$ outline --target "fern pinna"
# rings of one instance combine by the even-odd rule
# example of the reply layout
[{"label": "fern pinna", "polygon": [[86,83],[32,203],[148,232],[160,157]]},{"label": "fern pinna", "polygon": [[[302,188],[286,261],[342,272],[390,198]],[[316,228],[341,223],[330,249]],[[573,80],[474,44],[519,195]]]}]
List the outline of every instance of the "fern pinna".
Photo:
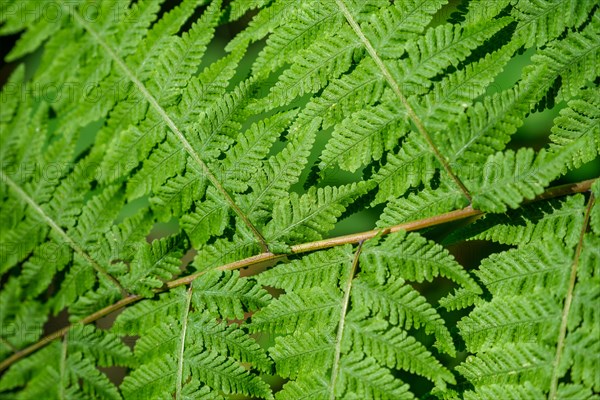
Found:
[{"label": "fern pinna", "polygon": [[[4,398],[384,399],[434,398],[451,399],[591,399],[600,396],[599,268],[600,264],[600,184],[593,180],[563,184],[584,167],[596,177],[600,144],[600,17],[598,4],[590,0],[353,1],[141,0],[11,0],[0,3],[0,34],[17,39],[5,58],[10,75],[2,85],[0,115],[0,280],[0,395]],[[534,149],[510,139],[536,112],[557,111],[547,141]],[[486,257],[465,268],[455,249],[488,242]],[[374,230],[338,236],[341,221],[367,215]],[[503,87],[497,82],[517,64],[520,71]],[[455,221],[450,231],[440,225]]]}]

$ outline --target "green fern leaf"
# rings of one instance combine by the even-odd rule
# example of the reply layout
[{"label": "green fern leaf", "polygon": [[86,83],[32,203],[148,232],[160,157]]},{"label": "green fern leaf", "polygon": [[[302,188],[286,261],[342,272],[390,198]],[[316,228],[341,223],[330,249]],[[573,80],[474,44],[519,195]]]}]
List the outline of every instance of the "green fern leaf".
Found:
[{"label": "green fern leaf", "polygon": [[378,366],[374,359],[368,357],[361,359],[360,355],[351,354],[342,365],[340,369],[340,375],[338,384],[335,389],[336,396],[353,399],[365,398],[380,399],[412,399],[414,398],[408,390],[408,385],[402,383],[398,380],[393,378],[389,371]]},{"label": "green fern leaf", "polygon": [[140,294],[147,298],[155,296],[151,289],[161,288],[164,281],[168,280],[180,272],[180,259],[185,249],[186,241],[177,236],[173,236],[156,240],[149,245],[140,248],[131,263],[129,272],[123,281],[123,285],[131,292]]},{"label": "green fern leaf", "polygon": [[377,223],[378,227],[387,227],[419,219],[437,215],[457,209],[461,206],[466,205],[464,197],[457,189],[450,187],[441,187],[436,189],[426,189],[416,194],[411,192],[407,197],[402,197],[388,201],[384,210]]},{"label": "green fern leaf", "polygon": [[348,273],[347,268],[352,258],[351,246],[344,246],[325,251],[312,253],[298,260],[295,260],[285,264],[280,265],[276,268],[268,270],[259,276],[259,282],[263,285],[284,289],[288,291],[295,291],[308,288],[321,286],[330,287],[338,284],[340,280]]},{"label": "green fern leaf", "polygon": [[328,187],[311,190],[301,197],[293,193],[275,204],[273,212],[273,221],[266,226],[265,235],[270,240],[284,240],[290,244],[302,240],[318,240],[327,232],[333,229],[335,223],[349,204],[357,197],[365,193],[369,186],[365,183],[361,182],[350,185],[338,187]]},{"label": "green fern leaf", "polygon": [[536,45],[540,47],[552,39],[556,38],[567,28],[575,28],[581,25],[586,20],[589,13],[593,6],[593,2],[587,1],[572,3],[568,1],[531,1],[527,0],[519,3],[513,10],[513,14],[519,22],[517,29],[519,37],[524,41],[526,46],[529,47]]},{"label": "green fern leaf", "polygon": [[235,271],[230,271],[223,272],[215,271],[205,274],[193,283],[194,293],[192,299],[193,305],[199,309],[207,310],[210,313],[223,318],[232,318],[243,319],[245,311],[253,311],[265,306],[270,298],[269,294],[257,286],[252,284],[252,281],[245,279],[239,277],[239,272]]},{"label": "green fern leaf", "polygon": [[406,371],[423,376],[436,383],[436,387],[445,388],[445,382],[455,383],[453,375],[440,364],[422,344],[409,335],[402,329],[395,327],[388,329],[388,324],[383,320],[377,320],[355,321],[349,316],[347,343],[351,343],[356,350],[366,354],[372,354],[379,364],[392,368]]},{"label": "green fern leaf", "polygon": [[271,302],[268,306],[264,308],[252,318],[251,330],[256,332],[260,330],[283,334],[290,334],[297,330],[302,331],[316,326],[321,328],[333,326],[336,317],[339,313],[340,304],[339,297],[339,293],[330,289],[326,291],[318,287],[314,288],[306,289],[297,293],[293,292],[280,296],[277,302]]},{"label": "green fern leaf", "polygon": [[462,268],[447,251],[440,246],[428,241],[415,233],[406,234],[405,232],[400,232],[386,238],[379,246],[367,247],[361,255],[365,262],[365,270],[371,272],[379,282],[384,283],[390,277],[398,275],[407,280],[419,282],[432,281],[434,277],[443,276],[474,292],[480,292],[479,287],[471,277]]},{"label": "green fern leaf", "polygon": [[369,308],[375,315],[388,320],[392,325],[396,325],[406,330],[413,328],[425,327],[425,332],[436,336],[436,344],[441,350],[450,354],[454,354],[455,350],[450,333],[445,326],[441,317],[421,295],[401,279],[389,280],[383,285],[371,279],[361,279],[354,282],[353,302]]},{"label": "green fern leaf", "polygon": [[560,162],[542,150],[537,156],[532,149],[523,149],[517,152],[508,151],[490,156],[486,164],[486,171],[478,185],[478,189],[473,199],[473,206],[478,209],[493,212],[505,212],[507,207],[516,208],[523,199],[532,199],[537,195],[555,178],[557,169],[556,165]]},{"label": "green fern leaf", "polygon": [[583,221],[583,196],[573,196],[564,200],[554,200],[533,204],[523,205],[522,208],[527,212],[521,217],[517,217],[511,209],[506,214],[488,214],[467,228],[457,230],[448,236],[445,242],[449,243],[470,238],[484,240],[488,240],[504,244],[515,245],[526,244],[550,236],[563,240],[567,243],[572,244],[578,240],[579,233],[578,229]]},{"label": "green fern leaf", "polygon": [[318,400],[324,400],[329,398],[329,394],[327,386],[327,382],[320,374],[310,374],[310,373],[303,376],[298,380],[290,381],[284,385],[283,389],[276,394],[276,400],[293,400],[307,398]]},{"label": "green fern leaf", "polygon": [[277,366],[277,373],[284,378],[295,378],[303,376],[310,373],[325,373],[330,367],[333,359],[334,349],[334,337],[329,337],[318,330],[309,330],[296,334],[276,338],[275,344],[270,350],[270,354]]},{"label": "green fern leaf", "polygon": [[1,399],[363,399],[596,399],[600,390],[600,329],[600,240],[599,123],[600,7],[592,0],[468,0],[404,0],[266,1],[178,0],[53,1],[7,0],[0,3],[0,35],[6,43],[0,91],[0,395]]}]

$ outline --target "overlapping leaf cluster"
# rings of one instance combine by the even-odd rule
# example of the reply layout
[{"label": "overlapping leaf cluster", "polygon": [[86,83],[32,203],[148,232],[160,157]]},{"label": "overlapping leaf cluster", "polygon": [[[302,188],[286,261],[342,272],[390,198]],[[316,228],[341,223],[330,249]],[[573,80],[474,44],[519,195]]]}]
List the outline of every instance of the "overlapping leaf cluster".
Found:
[{"label": "overlapping leaf cluster", "polygon": [[[274,398],[414,399],[418,380],[433,395],[448,398],[497,398],[509,392],[520,398],[591,398],[600,391],[598,322],[600,210],[591,193],[529,204],[558,178],[597,158],[600,151],[600,15],[595,1],[466,0],[450,15],[447,1],[248,0],[137,0],[10,0],[0,5],[0,35],[21,34],[6,59],[16,66],[2,89],[0,113],[0,359],[9,360],[42,338],[45,323],[65,314],[73,325],[15,363],[0,377],[0,393],[8,398]],[[443,246],[415,233],[400,232],[315,252],[310,243],[327,237],[340,219],[367,208],[384,209],[374,225],[383,228],[452,211],[469,205],[488,214],[443,239],[446,244],[477,238],[510,246],[484,259],[474,273],[467,272]],[[508,148],[511,137],[529,114],[555,106],[563,105],[544,149]],[[530,57],[516,82],[505,90],[491,90],[508,63],[523,52]],[[257,254],[280,263],[252,278],[230,270]],[[438,301],[421,292],[423,282],[452,284],[453,291]],[[215,39],[226,26],[242,27],[216,59],[210,49],[224,46]],[[91,324],[99,314],[128,306],[108,330]],[[463,309],[466,315],[453,330],[445,312]],[[122,384],[108,378],[105,367],[124,367]],[[164,236],[156,227],[165,222],[177,227]],[[462,364],[456,348],[464,343],[469,356]]]}]

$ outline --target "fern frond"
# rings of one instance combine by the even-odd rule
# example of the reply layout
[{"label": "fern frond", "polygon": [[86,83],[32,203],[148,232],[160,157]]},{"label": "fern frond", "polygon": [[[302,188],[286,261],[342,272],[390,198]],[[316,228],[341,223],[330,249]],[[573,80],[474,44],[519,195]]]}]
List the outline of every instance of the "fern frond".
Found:
[{"label": "fern frond", "polygon": [[[38,303],[31,300],[26,292],[21,288],[17,279],[11,277],[3,286],[4,289],[0,295],[0,324],[6,328],[0,336],[0,356],[6,357],[16,350],[21,348],[40,338],[42,334],[43,326],[47,319],[45,307]],[[27,328],[27,334],[23,331]]]},{"label": "fern frond", "polygon": [[172,236],[153,241],[150,245],[142,246],[137,252],[130,265],[129,271],[126,276],[122,281],[125,287],[132,293],[143,295],[145,297],[154,297],[152,289],[161,288],[164,282],[177,275],[180,271],[180,260],[186,247],[186,240],[178,236]]},{"label": "fern frond", "polygon": [[[321,399],[502,398],[596,398],[599,392],[600,310],[600,180],[548,188],[581,175],[595,176],[600,147],[598,82],[600,7],[592,0],[473,0],[458,2],[443,0],[267,0],[120,0],[101,2],[86,0],[7,0],[0,3],[0,35],[15,43],[5,50],[0,99],[0,397],[10,399]],[[541,136],[522,148],[523,133],[549,114],[553,119],[545,145]]]},{"label": "fern frond", "polygon": [[560,318],[560,309],[555,302],[538,293],[529,296],[509,297],[497,297],[491,302],[479,305],[467,318],[460,321],[459,326],[462,335],[469,348],[476,352],[483,352],[492,346],[497,348],[504,343],[535,342],[542,341],[546,335],[549,337],[558,335],[557,329]]},{"label": "fern frond", "polygon": [[576,28],[585,22],[594,5],[593,1],[582,1],[578,2],[562,1],[535,1],[528,0],[517,3],[512,12],[518,23],[516,31],[519,39],[523,41],[525,46],[529,47],[534,46],[540,47],[550,41],[558,37],[568,28]]},{"label": "fern frond", "polygon": [[388,201],[384,210],[377,222],[377,226],[382,228],[436,215],[446,212],[461,208],[460,206],[466,205],[464,197],[460,191],[451,187],[444,186],[436,189],[427,188],[417,193],[411,193],[406,197],[401,197]]},{"label": "fern frond", "polygon": [[351,343],[354,349],[365,354],[371,354],[380,365],[406,371],[423,376],[434,382],[437,387],[444,388],[446,382],[455,383],[453,375],[441,365],[439,361],[432,356],[425,346],[416,340],[405,331],[397,327],[388,328],[388,324],[383,320],[354,320],[349,315],[347,323],[347,333],[348,337],[344,339],[347,344]]},{"label": "fern frond", "polygon": [[264,351],[255,340],[248,336],[246,332],[234,324],[227,324],[223,322],[217,322],[204,315],[193,314],[189,328],[192,335],[197,343],[202,345],[206,348],[211,348],[223,356],[229,355],[243,363],[249,364],[254,368],[262,372],[270,372],[272,363]]},{"label": "fern frond", "polygon": [[[451,137],[444,133],[457,122],[464,113],[485,91],[507,64],[518,48],[516,42],[511,42],[473,63],[466,63],[466,65],[459,65],[459,69],[452,73],[445,74],[441,80],[432,82],[430,91],[415,99],[415,109],[418,115],[422,116],[424,124],[433,134],[436,141],[444,148]],[[500,34],[511,26],[509,24],[494,35]],[[469,56],[475,58],[473,54]],[[488,42],[492,40],[493,36]]]},{"label": "fern frond", "polygon": [[112,327],[112,331],[118,334],[122,334],[139,335],[153,327],[154,325],[158,325],[165,314],[174,313],[180,313],[185,299],[183,290],[174,290],[170,292],[160,295],[158,299],[154,300],[148,299],[139,303],[120,314]]},{"label": "fern frond", "polygon": [[273,399],[269,386],[256,375],[251,374],[238,364],[212,352],[202,351],[195,354],[190,354],[189,363],[189,367],[192,373],[211,387],[219,388],[224,394],[235,393],[241,393],[250,396],[267,399]]},{"label": "fern frond", "polygon": [[561,40],[558,39],[549,43],[547,47],[532,57],[532,64],[526,67],[523,72],[523,82],[528,85],[536,81],[545,81],[543,92],[537,94],[538,98],[546,92],[556,79],[560,79],[559,91],[556,95],[556,100],[569,100],[576,96],[581,88],[589,82],[593,82],[597,75],[597,66],[600,55],[598,41],[598,27],[600,27],[600,17],[597,10],[590,17],[590,23],[579,32],[571,33]]},{"label": "fern frond", "polygon": [[343,398],[358,399],[362,398],[383,399],[412,399],[414,398],[408,389],[408,385],[402,383],[399,379],[395,379],[388,370],[380,367],[373,358],[368,357],[364,358],[356,354],[350,354],[342,363],[340,370],[339,382],[335,389],[335,395]]},{"label": "fern frond", "polygon": [[[155,213],[160,220],[167,221],[173,216],[179,216],[191,209],[195,199],[201,198],[207,188],[208,182],[205,178],[194,170],[190,169],[183,173],[168,179],[156,192],[149,200]],[[189,239],[195,242],[193,233]]]},{"label": "fern frond", "polygon": [[487,160],[483,177],[476,185],[486,193],[475,193],[473,200],[473,205],[486,211],[499,212],[506,212],[506,204],[514,209],[523,198],[531,199],[542,191],[551,181],[565,172],[569,166],[578,165],[585,161],[589,161],[595,158],[598,153],[598,143],[593,137],[598,125],[593,116],[587,127],[582,130],[589,130],[589,134],[583,134],[580,143],[591,144],[591,149],[584,155],[580,155],[581,149],[576,146],[560,146],[560,150],[555,146],[548,151],[543,149],[536,156],[532,150],[522,149],[516,153],[509,151],[490,156]]},{"label": "fern frond", "polygon": [[[593,207],[591,212],[590,219],[590,226],[592,230],[596,235],[600,235],[600,202],[596,202]],[[591,187],[592,192],[596,198],[600,197],[600,180],[595,180]]]},{"label": "fern frond", "polygon": [[549,348],[535,343],[521,343],[519,344],[508,344],[482,353],[477,357],[468,357],[466,361],[457,368],[461,374],[476,386],[494,384],[518,384],[523,385],[527,382],[537,382],[536,386],[543,387],[549,383],[550,374],[549,365],[551,361],[552,354]]},{"label": "fern frond", "polygon": [[116,365],[131,365],[133,361],[130,349],[122,343],[119,337],[109,332],[97,329],[92,326],[88,325],[86,326],[76,326],[71,329],[67,338],[70,351],[80,352],[86,356],[94,359],[97,365],[106,367]]},{"label": "fern frond", "polygon": [[[38,373],[40,369],[47,357],[54,357],[55,361],[60,355],[60,346],[55,343],[43,349],[29,358],[27,358],[14,365],[4,373],[0,380],[0,392],[6,392],[12,389],[27,385],[31,385],[31,382],[36,380],[44,382],[52,378],[47,375],[50,375],[50,371],[42,371],[41,377]],[[36,379],[31,379],[36,376]]]},{"label": "fern frond", "polygon": [[552,200],[533,204],[521,205],[526,213],[518,217],[513,210],[509,210],[504,214],[489,214],[467,227],[459,229],[448,236],[445,242],[450,243],[460,240],[471,239],[488,240],[504,244],[515,245],[523,245],[550,236],[563,240],[567,243],[574,244],[578,239],[579,233],[578,229],[583,221],[583,204],[584,200],[583,196],[573,196],[563,200]]},{"label": "fern frond", "polygon": [[284,105],[296,98],[307,93],[314,93],[325,86],[331,77],[338,77],[350,67],[354,59],[359,57],[360,50],[360,43],[355,37],[347,26],[343,26],[335,32],[328,28],[328,34],[312,44],[297,57],[294,64],[283,72],[269,94],[258,107],[265,107],[267,102],[270,107]]},{"label": "fern frond", "polygon": [[516,208],[523,199],[532,199],[542,191],[558,174],[563,163],[561,159],[567,157],[561,153],[557,158],[542,150],[537,154],[531,149],[522,149],[515,153],[510,150],[490,156],[485,167],[485,173],[477,184],[478,189],[473,198],[473,204],[475,208],[491,212],[505,212],[507,207]]},{"label": "fern frond", "polygon": [[307,398],[318,400],[325,400],[329,398],[329,392],[326,379],[319,374],[313,374],[309,373],[301,377],[297,380],[287,382],[283,387],[283,389],[276,394],[276,400],[296,400]]},{"label": "fern frond", "polygon": [[322,374],[329,369],[333,360],[334,352],[334,337],[328,336],[319,330],[313,329],[282,337],[277,337],[274,345],[269,352],[276,364],[278,374],[285,378],[290,378],[295,379],[313,373],[317,373]]},{"label": "fern frond", "polygon": [[[480,269],[477,273],[492,295],[492,300],[477,302],[474,310],[458,324],[468,349],[476,353],[457,369],[475,386],[475,392],[487,392],[486,385],[503,383],[522,384],[529,382],[550,398],[557,398],[561,392],[587,396],[598,388],[597,372],[589,373],[583,371],[596,371],[596,367],[587,356],[578,356],[585,353],[584,347],[591,350],[599,345],[595,332],[596,328],[582,321],[598,321],[600,315],[592,305],[600,294],[595,273],[597,252],[594,248],[598,238],[592,233],[586,233],[587,225],[594,200],[593,196],[588,202],[583,220],[579,220],[579,238],[573,243],[567,244],[554,238],[552,247],[541,237],[515,249],[491,256],[483,261]],[[582,212],[582,202],[573,201],[571,207],[578,205]]]},{"label": "fern frond", "polygon": [[[198,393],[205,397],[216,392],[244,394],[268,399],[273,398],[269,386],[252,371],[248,371],[241,363],[247,363],[262,371],[268,371],[271,364],[264,351],[245,331],[221,321],[221,315],[242,318],[245,310],[262,306],[269,294],[239,278],[237,272],[220,272],[205,275],[187,290],[177,290],[155,302],[146,300],[129,309],[127,314],[121,314],[113,328],[116,332],[134,332],[140,336],[135,348],[135,355],[140,364],[123,380],[122,391],[126,398],[144,398],[149,396],[154,398],[181,397],[183,393]],[[215,300],[229,299],[227,304]],[[173,313],[178,314],[180,318],[174,318]]]},{"label": "fern frond", "polygon": [[[243,31],[230,42],[226,48],[228,51],[246,42],[254,42],[260,40],[275,29],[285,24],[289,19],[293,20],[297,13],[299,14],[303,11],[301,3],[291,3],[283,1],[278,1],[273,3],[270,7],[262,8],[253,18],[244,31]],[[257,7],[261,4],[265,6],[268,2],[261,0],[254,2],[245,2],[235,1],[233,10],[235,11],[234,18],[243,15],[249,9]]]},{"label": "fern frond", "polygon": [[406,132],[405,112],[397,105],[383,103],[368,110],[361,110],[355,113],[334,128],[331,139],[327,144],[320,158],[319,169],[323,170],[335,164],[339,164],[342,169],[354,172],[357,168],[374,160],[378,161],[386,150],[391,150]]},{"label": "fern frond", "polygon": [[[181,219],[181,225],[195,248],[199,248],[213,236],[217,236],[223,233],[229,222],[229,208],[225,201],[221,199],[215,191],[209,188],[206,193],[206,199],[195,208],[194,212],[184,215]],[[187,204],[191,207],[191,201]],[[179,185],[180,182],[173,182]]]},{"label": "fern frond", "polygon": [[335,6],[328,2],[321,2],[315,7],[310,3],[304,3],[298,6],[291,7],[282,17],[287,23],[281,24],[281,28],[269,36],[266,46],[262,49],[252,67],[254,74],[258,76],[266,76],[294,58],[296,54],[310,45],[321,35],[327,32],[333,27],[339,27],[341,23],[340,16],[335,13]]},{"label": "fern frond", "polygon": [[433,18],[433,15],[447,2],[443,1],[429,1],[425,4],[417,1],[409,1],[398,4],[394,2],[393,6],[387,7],[372,16],[365,28],[365,35],[379,51],[383,58],[397,58],[401,56],[407,41],[415,38],[418,34],[423,32]]},{"label": "fern frond", "polygon": [[272,302],[253,316],[252,323],[250,327],[252,331],[265,331],[283,334],[290,334],[296,331],[303,331],[317,327],[321,329],[334,326],[339,313],[341,294],[337,291],[316,287],[286,294],[279,297],[277,302]]},{"label": "fern frond", "polygon": [[296,243],[302,241],[318,240],[324,234],[333,229],[335,223],[353,200],[367,191],[369,184],[362,182],[339,187],[313,188],[301,197],[292,192],[288,197],[276,202],[273,211],[273,220],[265,227],[265,235],[270,241],[283,240],[287,243]]},{"label": "fern frond", "polygon": [[297,114],[297,110],[278,113],[272,116],[250,126],[248,130],[238,135],[237,143],[230,149],[218,173],[223,176],[224,185],[230,190],[237,193],[245,192],[248,188],[248,183],[258,170],[261,162],[267,155],[273,144],[289,124],[293,117]]},{"label": "fern frond", "polygon": [[362,254],[365,264],[364,269],[376,276],[379,282],[384,283],[388,277],[400,276],[407,280],[419,282],[431,281],[438,276],[443,276],[474,292],[479,292],[480,290],[477,284],[469,275],[453,258],[447,251],[440,246],[428,241],[416,233],[401,232],[388,236],[380,245],[365,248]]},{"label": "fern frond", "polygon": [[444,297],[439,300],[439,304],[443,307],[448,311],[459,310],[469,307],[482,301],[480,293],[474,292],[464,288],[458,288],[453,292]]},{"label": "fern frond", "polygon": [[524,384],[495,384],[483,385],[477,388],[476,391],[470,391],[465,393],[465,399],[471,400],[480,399],[492,400],[506,395],[506,393],[510,393],[511,397],[516,400],[542,400],[546,398],[541,390],[529,382],[525,382]]},{"label": "fern frond", "polygon": [[[59,388],[59,398],[65,394],[65,392],[74,397],[79,396],[86,398],[103,398],[117,400],[121,398],[117,389],[109,379],[96,368],[93,362],[80,356],[75,355],[68,358],[66,365],[67,372],[66,378],[70,385],[74,385],[65,389]],[[76,381],[80,386],[79,390],[74,390]],[[62,380],[61,384],[66,383]],[[62,375],[60,380],[64,379]]]},{"label": "fern frond", "polygon": [[167,388],[172,387],[175,381],[175,375],[174,368],[175,360],[170,355],[163,359],[155,359],[152,364],[145,364],[139,367],[131,373],[121,385],[122,392],[125,398],[129,399],[133,399],[137,398],[141,399],[150,397],[155,398],[167,398],[169,395]]},{"label": "fern frond", "polygon": [[163,55],[159,59],[159,63],[151,75],[151,79],[148,83],[148,89],[152,92],[161,94],[156,99],[162,106],[168,106],[175,102],[201,62],[209,42],[212,38],[215,26],[219,19],[221,12],[220,8],[221,2],[217,0],[211,2],[198,21],[186,32],[181,37],[172,36],[168,46],[163,49]]},{"label": "fern frond", "polygon": [[305,125],[300,126],[297,131],[291,132],[293,136],[288,144],[278,153],[263,161],[262,166],[256,171],[256,175],[250,180],[249,185],[254,189],[250,195],[240,199],[242,209],[246,210],[253,218],[264,223],[272,213],[273,204],[278,200],[289,196],[289,188],[299,180],[302,170],[306,164],[313,144],[320,120],[316,119]]},{"label": "fern frond", "polygon": [[302,289],[320,286],[328,287],[337,285],[342,278],[347,274],[347,267],[352,258],[351,246],[335,247],[331,250],[316,252],[308,255],[298,260],[295,260],[266,271],[258,276],[259,282],[263,285],[284,289],[287,291],[296,291]]},{"label": "fern frond", "polygon": [[384,79],[378,74],[375,63],[370,59],[362,59],[350,73],[342,75],[339,79],[331,80],[319,96],[312,97],[302,110],[293,126],[301,126],[307,124],[316,119],[322,118],[323,129],[327,129],[343,118],[364,107],[372,105],[382,96],[384,88]]},{"label": "fern frond", "polygon": [[449,24],[442,25],[427,30],[424,36],[406,46],[408,57],[405,62],[401,63],[399,74],[404,75],[411,72],[414,74],[407,75],[406,82],[429,87],[429,79],[435,76],[438,72],[451,65],[458,65],[460,61],[468,56],[472,50],[511,21],[507,17],[475,25],[469,26],[465,29],[460,29]]},{"label": "fern frond", "polygon": [[383,285],[373,279],[358,279],[353,283],[352,302],[358,307],[366,307],[379,317],[386,319],[392,324],[407,330],[424,326],[426,333],[435,335],[437,345],[441,350],[450,354],[454,354],[455,350],[450,333],[444,324],[443,320],[436,311],[419,293],[401,279],[389,279]]},{"label": "fern frond", "polygon": [[70,331],[61,344],[55,343],[40,354],[47,357],[53,355],[53,362],[17,364],[6,373],[0,381],[0,391],[24,385],[21,395],[26,397],[33,396],[39,396],[53,398],[63,398],[67,396],[75,398],[90,399],[97,398],[120,399],[121,397],[116,387],[96,366],[125,366],[132,365],[132,355],[130,349],[122,343],[119,337],[97,329],[91,326],[79,326]]},{"label": "fern frond", "polygon": [[244,318],[244,312],[249,311],[254,311],[267,305],[271,295],[248,279],[240,278],[238,271],[214,271],[206,274],[196,280],[193,285],[194,289],[192,300],[193,305],[198,309],[206,310],[208,313],[221,318],[240,319]]},{"label": "fern frond", "polygon": [[545,243],[534,243],[491,256],[482,261],[480,268],[476,273],[493,295],[502,296],[508,296],[525,292],[534,292],[542,291],[546,287],[556,288],[554,293],[559,296],[564,295],[563,291],[566,286],[568,274],[564,266],[568,264],[573,255],[560,246],[550,246]]},{"label": "fern frond", "polygon": [[378,185],[379,189],[373,203],[376,204],[402,196],[410,188],[423,184],[428,185],[435,173],[438,165],[434,157],[431,153],[422,137],[414,132],[411,132],[406,138],[402,147],[398,153],[389,155],[385,164],[374,174],[373,179]]},{"label": "fern frond", "polygon": [[569,107],[562,110],[559,117],[558,116],[552,128],[552,134],[550,138],[553,143],[550,147],[550,152],[558,152],[570,154],[570,159],[565,162],[561,174],[565,174],[569,170],[578,168],[583,164],[593,160],[600,154],[600,96],[596,90],[588,90],[582,93],[582,98],[578,100],[573,100],[569,103]]}]

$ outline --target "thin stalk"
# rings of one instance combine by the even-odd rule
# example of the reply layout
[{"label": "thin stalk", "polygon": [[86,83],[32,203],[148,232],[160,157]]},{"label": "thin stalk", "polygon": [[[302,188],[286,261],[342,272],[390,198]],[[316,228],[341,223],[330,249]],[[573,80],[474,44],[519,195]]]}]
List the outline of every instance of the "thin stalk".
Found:
[{"label": "thin stalk", "polygon": [[[416,231],[425,228],[484,214],[481,210],[474,210],[470,205],[462,209],[427,218],[401,224],[378,230],[374,230],[291,246],[291,254],[299,254],[333,247],[346,244],[356,244],[374,237],[400,231]],[[0,363],[0,372],[22,358],[36,351],[52,341],[65,335],[76,323],[56,331],[44,337],[37,342],[14,354]],[[595,179],[591,179],[573,184],[567,184],[551,188],[527,203],[588,191]],[[216,270],[234,270],[258,264],[267,261],[271,261],[286,258],[289,254],[275,254],[268,251],[260,254],[217,267]],[[77,323],[84,325],[95,321],[111,313],[143,299],[144,297],[137,295],[131,295],[88,316]],[[157,293],[169,290],[176,287],[189,284],[208,271],[202,271],[180,278],[166,282],[163,288],[156,290]]]},{"label": "thin stalk", "polygon": [[62,343],[60,363],[59,366],[60,375],[59,398],[61,399],[66,399],[65,392],[65,388],[68,383],[66,375],[67,352],[68,350],[68,337],[65,336]]},{"label": "thin stalk", "polygon": [[587,230],[591,212],[595,199],[592,193],[589,199],[585,216],[574,258],[572,265],[567,292],[563,308],[560,328],[558,337],[555,357],[553,363],[550,387],[548,398],[550,400],[555,400],[557,397],[559,374],[559,369],[567,331],[568,319],[571,308],[579,263],[581,253],[584,239]]},{"label": "thin stalk", "polygon": [[180,400],[183,382],[183,373],[185,344],[187,332],[188,321],[191,303],[193,286],[191,284],[186,294],[186,302],[182,317],[182,325],[181,340],[178,352],[178,365],[176,381],[176,394],[175,399]]},{"label": "thin stalk", "polygon": [[354,257],[351,269],[344,290],[344,296],[340,313],[340,320],[336,337],[334,356],[332,367],[330,385],[330,400],[335,400],[335,387],[338,376],[339,364],[341,356],[341,349],[343,336],[345,325],[345,319],[350,299],[350,291],[351,293],[353,279],[356,273],[359,262],[359,259],[364,241],[360,241]]}]

